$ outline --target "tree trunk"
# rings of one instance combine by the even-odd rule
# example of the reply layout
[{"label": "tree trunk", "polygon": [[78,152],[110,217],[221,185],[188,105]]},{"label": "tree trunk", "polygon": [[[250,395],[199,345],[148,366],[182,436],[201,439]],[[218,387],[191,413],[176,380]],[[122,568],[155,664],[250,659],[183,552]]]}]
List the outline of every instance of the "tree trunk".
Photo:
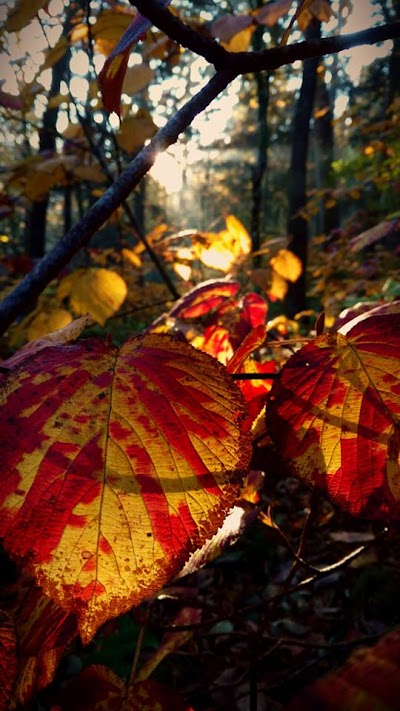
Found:
[{"label": "tree trunk", "polygon": [[[252,240],[252,247],[254,251],[260,250],[262,216],[265,210],[266,197],[264,194],[264,186],[268,163],[268,151],[269,141],[268,120],[267,118],[270,94],[270,73],[256,73],[254,78],[257,86],[258,114],[258,135],[257,158],[256,163],[253,169],[252,184],[252,199],[250,232]],[[263,27],[258,27],[254,35],[253,46],[254,51],[260,50],[264,47],[263,38]],[[255,261],[255,266],[257,266],[257,257]],[[261,6],[260,1],[257,5]]]},{"label": "tree trunk", "polygon": [[[309,141],[309,130],[315,95],[317,78],[318,58],[313,58],[304,61],[302,83],[296,107],[293,125],[292,149],[289,181],[289,207],[288,234],[291,239],[289,247],[300,259],[303,271],[299,279],[295,283],[290,284],[286,301],[288,313],[290,317],[306,308],[306,282],[305,275],[307,264],[308,223],[306,219],[299,214],[305,206],[306,202],[307,161]],[[320,22],[312,19],[305,33],[305,40],[319,39],[321,35],[321,29]]]},{"label": "tree trunk", "polygon": [[[317,115],[315,119],[315,154],[316,170],[318,178],[317,183],[317,188],[327,189],[328,188],[334,188],[334,176],[332,172],[332,165],[334,158],[333,102],[332,97],[323,76],[321,76],[318,82],[316,94],[316,105]],[[321,219],[319,228],[324,234],[328,235],[339,225],[339,216],[337,203],[330,206],[327,200],[323,198],[321,206]]]},{"label": "tree trunk", "polygon": [[[26,251],[28,255],[34,258],[41,258],[45,253],[46,226],[47,218],[47,212],[49,201],[49,193],[42,200],[33,202],[27,219],[26,242]],[[47,152],[54,153],[56,145],[56,125],[58,114],[58,107],[53,108],[47,108],[43,116],[43,123],[39,133],[39,153]],[[53,69],[51,86],[49,95],[49,99],[59,94],[61,82],[65,76],[70,54],[69,48],[61,59],[54,65]],[[64,30],[66,32],[69,25],[69,20],[67,20]]]}]

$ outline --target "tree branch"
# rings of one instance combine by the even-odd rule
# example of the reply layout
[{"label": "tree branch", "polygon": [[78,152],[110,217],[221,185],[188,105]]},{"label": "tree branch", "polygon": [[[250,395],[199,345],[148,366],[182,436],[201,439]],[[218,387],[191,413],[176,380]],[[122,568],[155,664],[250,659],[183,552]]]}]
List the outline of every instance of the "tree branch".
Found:
[{"label": "tree branch", "polygon": [[39,295],[69,262],[76,253],[87,244],[95,233],[127,197],[152,166],[158,154],[177,141],[178,137],[191,123],[196,116],[208,107],[211,102],[222,92],[235,76],[232,72],[224,71],[216,73],[204,88],[182,107],[140,152],[106,192],[85,215],[36,266],[12,292],[0,303],[0,336],[16,318],[33,304]]},{"label": "tree branch", "polygon": [[400,37],[400,21],[365,30],[354,33],[301,42],[291,45],[280,46],[257,52],[229,52],[212,39],[202,36],[171,13],[169,9],[160,6],[156,0],[129,0],[133,5],[159,29],[166,33],[169,37],[184,47],[193,51],[202,56],[219,70],[224,69],[233,71],[238,75],[266,70],[274,70],[284,65],[293,63],[294,61],[332,54],[357,46],[371,44]]}]

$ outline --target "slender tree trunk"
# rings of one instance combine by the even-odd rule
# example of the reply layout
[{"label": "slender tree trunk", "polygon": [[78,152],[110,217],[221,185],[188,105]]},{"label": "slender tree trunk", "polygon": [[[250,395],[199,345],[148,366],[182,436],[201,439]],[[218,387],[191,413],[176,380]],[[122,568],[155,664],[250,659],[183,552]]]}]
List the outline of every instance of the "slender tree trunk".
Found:
[{"label": "slender tree trunk", "polygon": [[[320,77],[318,82],[316,94],[316,109],[315,128],[314,132],[315,136],[315,160],[317,165],[319,184],[317,187],[326,188],[334,188],[334,176],[332,172],[332,164],[334,160],[334,141],[333,118],[333,102],[331,93],[327,86],[324,78]],[[339,218],[338,207],[336,203],[326,207],[326,200],[323,199],[321,209],[321,222],[320,229],[324,234],[329,235],[331,231],[337,227],[339,223]]]},{"label": "slender tree trunk", "polygon": [[[302,83],[293,122],[293,130],[291,163],[290,168],[288,233],[291,239],[289,247],[301,260],[303,271],[299,279],[294,283],[289,285],[287,300],[288,315],[293,316],[306,308],[306,276],[308,240],[308,222],[300,213],[305,206],[306,198],[307,159],[308,155],[310,122],[313,110],[317,79],[318,58],[312,58],[304,61]],[[306,31],[306,40],[319,39],[321,35],[321,27],[319,22],[312,20]]]},{"label": "slender tree trunk", "polygon": [[[257,86],[258,114],[258,135],[257,160],[253,169],[252,182],[252,199],[250,232],[254,251],[260,250],[262,217],[265,210],[266,197],[264,193],[265,178],[268,165],[268,151],[269,141],[268,120],[267,116],[268,112],[270,93],[270,73],[256,73],[254,78]],[[264,47],[263,38],[263,27],[258,27],[255,33],[253,43],[253,48],[256,52]],[[257,5],[261,7],[261,2],[258,0]],[[258,261],[256,257],[256,266]]]},{"label": "slender tree trunk", "polygon": [[[29,212],[27,223],[26,238],[26,251],[28,255],[34,258],[41,258],[45,252],[47,212],[49,201],[49,193],[42,200],[33,202],[32,206]],[[58,107],[53,108],[47,108],[43,116],[43,122],[42,127],[39,133],[39,153],[47,152],[54,153],[56,145],[56,125],[58,114]],[[61,82],[64,78],[68,64],[70,54],[69,49],[63,56],[53,67],[52,81],[49,95],[49,99],[59,94]],[[67,26],[69,26],[69,20],[68,18],[64,31],[67,31]]]}]

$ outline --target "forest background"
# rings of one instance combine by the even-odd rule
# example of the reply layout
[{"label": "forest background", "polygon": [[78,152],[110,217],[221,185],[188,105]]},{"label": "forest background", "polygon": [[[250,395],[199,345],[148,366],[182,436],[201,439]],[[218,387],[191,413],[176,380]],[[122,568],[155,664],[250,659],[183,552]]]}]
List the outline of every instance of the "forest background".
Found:
[{"label": "forest background", "polygon": [[[123,171],[160,128],[173,133],[173,121],[213,74],[208,61],[153,26],[130,51],[120,99],[112,53],[136,12],[127,2],[48,2],[3,4],[0,66],[3,82],[0,91],[1,236],[0,283],[3,297],[1,355],[5,360],[23,345],[69,325],[88,312],[92,318],[84,335],[110,335],[116,345],[144,330],[173,333],[226,365],[251,329],[263,325],[276,347],[256,361],[259,372],[275,373],[303,340],[322,334],[324,327],[339,326],[357,314],[399,297],[398,197],[399,189],[399,62],[397,33],[364,38],[372,45],[312,56],[228,79],[211,104],[207,97],[184,133],[158,156],[152,169],[106,218],[105,224],[51,275],[23,292],[22,280],[44,256],[63,252],[63,237],[78,227]],[[356,640],[372,641],[398,621],[394,601],[399,587],[395,536],[389,552],[383,530],[339,512],[282,471],[280,463],[265,489],[260,477],[251,478],[245,498],[250,505],[261,502],[263,515],[234,549],[171,592],[113,623],[85,651],[74,641],[55,684],[39,698],[49,708],[63,707],[59,695],[74,665],[87,671],[69,686],[71,709],[87,684],[93,694],[93,664],[103,664],[124,679],[145,680],[156,667],[159,681],[174,680],[161,693],[165,709],[173,686],[195,708],[282,708],[292,693],[346,657]],[[180,0],[171,9],[202,41],[215,39],[231,53],[257,51],[378,26],[400,21],[400,2],[317,1],[300,3],[254,0],[239,3]],[[341,559],[325,586],[293,596],[287,590],[298,581],[306,545],[315,552],[304,572],[335,557]],[[36,667],[30,682],[18,686],[19,704],[32,704],[32,693],[45,686]],[[271,386],[266,379],[251,396],[254,416]],[[347,559],[348,545],[362,542],[356,565]],[[95,672],[96,685],[111,683],[104,666]],[[160,640],[174,618],[174,642]],[[266,616],[261,602],[267,595],[276,600]],[[99,88],[98,76],[108,56],[108,70]],[[193,677],[186,678],[194,657],[199,664]],[[242,606],[250,612],[243,625],[237,610]],[[147,663],[136,677],[139,653]],[[66,632],[57,661],[70,643]],[[289,693],[285,683],[288,672],[294,681]],[[340,633],[333,629],[336,615],[341,619]],[[45,661],[46,681],[53,675]],[[273,666],[265,674],[265,658]],[[354,583],[360,569],[363,583]],[[193,597],[199,606],[186,606]]]}]

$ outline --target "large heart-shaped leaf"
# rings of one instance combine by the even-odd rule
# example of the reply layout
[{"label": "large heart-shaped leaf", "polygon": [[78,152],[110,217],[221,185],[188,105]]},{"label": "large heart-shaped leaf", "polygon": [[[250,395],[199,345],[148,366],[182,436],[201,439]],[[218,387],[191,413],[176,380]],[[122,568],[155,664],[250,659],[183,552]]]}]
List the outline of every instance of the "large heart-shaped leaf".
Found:
[{"label": "large heart-shaped leaf", "polygon": [[346,334],[334,333],[320,336],[291,357],[272,389],[267,407],[267,426],[282,455],[295,475],[324,489],[335,502],[353,514],[381,518],[398,518],[400,513],[400,473],[399,460],[400,438],[400,314],[393,313],[364,319],[350,328]]},{"label": "large heart-shaped leaf", "polygon": [[223,367],[210,357],[170,337],[155,334],[128,340],[119,350],[96,338],[66,346],[45,348],[6,378],[0,394],[0,420],[3,439],[0,488],[0,535],[9,554],[24,559],[27,570],[33,574],[43,590],[66,610],[77,613],[82,639],[89,641],[100,624],[149,596],[180,569],[188,554],[216,531],[238,491],[237,484],[250,459],[249,437],[242,431],[243,403],[241,394]]}]

